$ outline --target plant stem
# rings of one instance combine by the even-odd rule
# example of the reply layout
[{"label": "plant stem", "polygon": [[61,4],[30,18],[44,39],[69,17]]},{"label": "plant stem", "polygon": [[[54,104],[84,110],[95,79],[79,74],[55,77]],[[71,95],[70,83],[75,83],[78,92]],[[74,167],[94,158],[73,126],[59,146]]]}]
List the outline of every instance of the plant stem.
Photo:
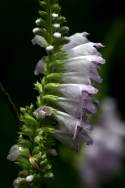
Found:
[{"label": "plant stem", "polygon": [[14,113],[15,119],[16,117],[16,122],[19,123],[19,114],[16,106],[8,93],[1,82],[0,83],[0,92],[4,97],[7,101],[11,109]]}]

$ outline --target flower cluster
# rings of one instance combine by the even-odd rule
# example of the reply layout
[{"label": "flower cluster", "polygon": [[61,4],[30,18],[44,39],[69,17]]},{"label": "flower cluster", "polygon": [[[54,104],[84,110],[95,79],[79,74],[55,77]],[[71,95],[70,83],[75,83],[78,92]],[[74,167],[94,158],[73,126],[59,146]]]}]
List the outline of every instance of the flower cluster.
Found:
[{"label": "flower cluster", "polygon": [[85,159],[80,162],[80,173],[82,178],[86,183],[88,188],[92,188],[101,187],[101,186],[103,182],[108,180],[108,178],[113,177],[113,176],[118,174],[121,168],[121,161],[124,155],[124,149],[123,138],[125,138],[125,126],[124,122],[121,121],[116,111],[116,105],[114,100],[110,98],[111,99],[105,99],[102,104],[99,118],[98,125],[93,131],[91,135],[94,140],[94,142],[93,146],[87,147],[85,148],[84,153],[84,158]]},{"label": "flower cluster", "polygon": [[81,33],[76,33],[68,37],[66,36],[69,29],[65,24],[66,18],[60,15],[60,7],[58,4],[58,0],[41,0],[40,5],[39,17],[36,21],[37,27],[33,29],[34,37],[32,40],[33,45],[38,45],[46,50],[46,54],[39,60],[34,71],[35,76],[36,75],[42,74],[42,79],[34,85],[39,94],[37,97],[35,105],[21,109],[21,114],[20,118],[21,124],[19,135],[18,143],[11,148],[8,157],[11,161],[15,161],[23,169],[16,180],[14,182],[14,187],[18,188],[27,186],[34,187],[39,184],[40,186],[43,179],[53,177],[52,166],[50,160],[49,153],[52,157],[57,155],[55,148],[56,143],[55,138],[76,150],[84,143],[91,144],[92,140],[88,133],[91,131],[91,126],[88,121],[88,115],[96,112],[96,104],[94,97],[98,91],[95,87],[96,82],[100,84],[101,79],[98,73],[99,65],[106,63],[97,49],[103,46],[101,45],[103,44],[90,42],[87,38],[88,33],[85,32]]},{"label": "flower cluster", "polygon": [[[35,73],[44,73],[43,69],[48,65],[48,71],[45,77],[46,84],[44,88],[44,93],[43,98],[48,107],[42,106],[35,111],[41,118],[45,118],[45,114],[48,115],[46,111],[50,110],[52,115],[53,115],[61,127],[56,132],[56,137],[62,141],[68,140],[69,145],[77,147],[79,144],[84,143],[91,144],[93,140],[89,137],[88,133],[91,127],[87,121],[88,114],[96,112],[96,106],[95,102],[93,98],[98,91],[95,87],[95,82],[101,82],[101,79],[98,73],[98,69],[100,64],[104,64],[105,62],[101,55],[96,49],[103,46],[99,43],[94,43],[90,42],[87,38],[87,32],[78,33],[66,38],[70,41],[66,44],[62,46],[60,50],[64,56],[64,60],[60,59],[54,51],[54,45],[51,53],[53,54],[51,57],[52,61],[47,63],[44,56],[38,63],[35,70]],[[39,38],[38,42],[38,36],[34,36],[33,43],[38,45],[42,44],[42,38]],[[53,111],[51,107],[56,108]]]}]

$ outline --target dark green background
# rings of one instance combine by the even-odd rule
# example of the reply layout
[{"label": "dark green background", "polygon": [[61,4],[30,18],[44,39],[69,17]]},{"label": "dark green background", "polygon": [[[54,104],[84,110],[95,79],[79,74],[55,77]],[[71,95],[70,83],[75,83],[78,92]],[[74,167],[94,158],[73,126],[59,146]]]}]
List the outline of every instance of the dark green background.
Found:
[{"label": "dark green background", "polygon": [[[37,18],[38,4],[37,0],[1,0],[0,3],[0,80],[10,95],[17,107],[24,106],[30,104],[35,98],[36,93],[33,90],[33,84],[37,79],[33,74],[34,68],[36,63],[44,52],[39,47],[31,45],[31,40],[33,36],[32,30],[35,26],[35,19]],[[60,0],[60,4],[62,5],[62,12],[67,18],[70,29],[70,33],[86,31],[91,34],[90,39],[95,42],[101,42],[106,46],[102,52],[108,63],[102,68],[102,74],[104,79],[104,83],[101,87],[101,97],[103,97],[107,94],[114,97],[118,100],[119,108],[124,120],[125,117],[125,98],[124,100],[125,92],[124,87],[125,83],[125,12],[122,0],[117,1],[101,0]],[[17,130],[18,128],[16,124],[15,117],[8,103],[3,95],[0,95],[0,169],[0,188],[10,188],[13,180],[16,177],[17,169],[14,165],[6,160],[6,156],[10,146],[16,142]],[[73,172],[71,168],[68,168],[66,163],[62,160],[57,159],[57,179],[53,186],[50,183],[50,187],[56,187],[60,188],[69,187],[79,187],[75,172]],[[118,177],[112,180],[106,187],[124,187],[125,183],[124,167],[123,169],[123,173]]]}]

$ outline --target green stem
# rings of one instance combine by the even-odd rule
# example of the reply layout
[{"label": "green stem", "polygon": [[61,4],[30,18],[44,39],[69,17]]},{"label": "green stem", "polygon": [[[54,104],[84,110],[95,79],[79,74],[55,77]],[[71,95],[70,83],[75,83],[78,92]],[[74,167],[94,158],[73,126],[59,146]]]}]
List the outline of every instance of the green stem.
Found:
[{"label": "green stem", "polygon": [[49,44],[52,44],[52,13],[51,6],[51,2],[50,1],[52,0],[48,0],[47,5],[48,3],[48,12],[47,10],[48,14],[48,32],[47,30],[48,34],[48,40]]},{"label": "green stem", "polygon": [[19,123],[19,114],[17,109],[16,106],[8,93],[5,89],[2,83],[0,81],[0,89],[1,93],[5,98],[8,102],[12,111],[13,111],[16,119],[16,122]]}]

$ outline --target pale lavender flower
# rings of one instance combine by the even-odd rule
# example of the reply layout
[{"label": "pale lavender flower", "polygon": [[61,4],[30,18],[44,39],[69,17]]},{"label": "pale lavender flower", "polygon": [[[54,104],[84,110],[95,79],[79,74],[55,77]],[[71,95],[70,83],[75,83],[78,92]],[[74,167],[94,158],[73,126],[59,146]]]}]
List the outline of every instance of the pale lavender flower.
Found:
[{"label": "pale lavender flower", "polygon": [[62,126],[61,128],[60,126],[60,130],[57,130],[55,134],[55,137],[64,144],[69,146],[77,151],[79,151],[79,150],[81,146],[81,144],[86,143],[87,145],[91,145],[93,143],[92,139],[89,135],[90,129],[91,131],[90,125],[86,125],[88,126],[84,126],[84,128],[82,127],[76,127],[75,130],[74,135],[72,134],[71,133],[67,128]]},{"label": "pale lavender flower", "polygon": [[84,164],[80,163],[80,173],[82,177],[86,183],[88,187],[89,188],[94,188],[101,187],[102,182],[108,178],[118,174],[121,168],[121,161],[124,155],[125,150],[123,142],[123,138],[125,138],[125,125],[120,119],[116,111],[116,107],[114,101],[111,99],[107,99],[102,103],[100,118],[98,122],[99,126],[96,127],[93,131],[91,135],[92,139],[94,140],[94,144],[90,147],[86,147],[84,153],[85,157],[83,163]]},{"label": "pale lavender flower", "polygon": [[62,94],[62,95],[71,99],[71,98],[74,99],[74,98],[77,99],[82,96],[82,93],[86,92],[92,95],[93,95],[97,94],[98,90],[94,87],[92,85],[78,84],[59,84],[59,90]]},{"label": "pale lavender flower", "polygon": [[88,79],[93,80],[97,82],[101,82],[101,79],[98,73],[98,68],[96,63],[97,63],[104,60],[100,56],[100,60],[99,62],[99,58],[96,57],[96,56],[91,59],[91,57],[84,56],[81,56],[77,57],[69,59],[65,62],[64,71],[67,72],[77,73],[77,74],[79,73],[83,78],[84,79]]},{"label": "pale lavender flower", "polygon": [[[56,67],[56,64],[50,62],[50,68],[55,71],[47,75],[47,80],[50,75],[50,79],[45,86],[45,94],[44,98],[48,99],[47,105],[51,107],[52,101],[57,108],[51,114],[56,120],[59,124],[59,128],[56,132],[56,136],[68,144],[73,146],[76,141],[75,147],[79,145],[84,142],[88,144],[92,143],[92,139],[90,138],[88,129],[85,128],[90,124],[87,122],[88,114],[96,112],[96,107],[95,102],[93,98],[99,90],[95,88],[95,82],[102,82],[101,78],[98,73],[99,66],[105,63],[105,61],[102,57],[100,53],[98,52],[97,48],[103,47],[101,43],[96,43],[90,42],[87,38],[88,33],[84,32],[82,33],[77,33],[66,38],[70,41],[62,47],[61,50],[66,56],[62,62]],[[34,113],[38,113],[39,118],[45,118],[47,115],[46,110],[43,110],[43,107],[37,109]],[[56,37],[56,40],[60,40],[61,36],[59,32],[55,31],[53,34],[54,37]],[[59,16],[57,14],[53,14],[53,18],[55,19]],[[56,82],[50,80],[53,78],[54,81],[54,75]],[[40,45],[39,41],[36,41],[38,45]],[[55,48],[52,46],[52,50]],[[48,102],[51,101],[51,104]]]},{"label": "pale lavender flower", "polygon": [[69,58],[78,57],[79,56],[94,55],[101,56],[101,55],[97,50],[95,47],[95,43],[89,42],[88,43],[82,44],[75,47],[69,50],[68,53],[67,52]]},{"label": "pale lavender flower", "polygon": [[[86,143],[93,143],[88,134],[88,128],[86,131],[85,126],[87,124],[87,117],[88,113],[96,113],[96,107],[94,103],[93,96],[99,91],[93,86],[93,82],[100,82],[102,81],[98,73],[98,69],[100,64],[104,64],[105,62],[101,55],[96,49],[104,46],[100,43],[94,43],[89,41],[86,36],[89,35],[85,32],[82,33],[77,33],[73,35],[68,38],[70,42],[62,47],[62,50],[67,54],[67,58],[64,63],[62,71],[62,83],[58,85],[58,89],[62,96],[58,97],[57,104],[61,110],[62,108],[62,113],[57,110],[56,118],[59,123],[61,127],[58,133],[58,137],[64,141],[65,138],[70,145],[74,145],[74,139],[72,138],[77,138],[76,145],[82,141]],[[54,91],[51,93],[55,95]],[[62,131],[62,136],[61,134]]]},{"label": "pale lavender flower", "polygon": [[73,48],[74,47],[78,45],[80,45],[88,42],[88,40],[86,36],[89,34],[87,32],[83,32],[81,33],[75,33],[75,34],[70,36],[69,38],[68,36],[68,40],[71,41],[67,44],[63,46],[62,50],[66,51]]},{"label": "pale lavender flower", "polygon": [[43,119],[47,116],[51,116],[52,114],[50,107],[46,106],[43,106],[38,108],[33,112],[34,117],[35,116],[37,116],[41,118],[42,119]]},{"label": "pale lavender flower", "polygon": [[[87,144],[91,144],[92,143],[92,139],[90,138],[89,133],[91,129],[91,125],[88,124],[84,122],[83,121],[73,117],[73,116],[70,115],[61,111],[57,111],[55,114],[55,117],[60,126],[60,130],[57,130],[56,133],[56,137],[61,141],[68,144],[69,145],[73,144],[75,141],[77,146],[78,145],[84,142]],[[65,137],[69,136],[68,137],[68,138]],[[75,148],[75,145],[74,146]]]},{"label": "pale lavender flower", "polygon": [[38,75],[42,73],[43,72],[44,64],[45,62],[44,57],[40,59],[36,65],[34,72],[34,75]]},{"label": "pale lavender flower", "polygon": [[66,112],[73,116],[73,117],[80,118],[80,114],[84,112],[83,111],[89,112],[91,113],[95,113],[96,111],[96,107],[94,103],[93,104],[92,99],[82,99],[82,98],[79,100],[69,99],[71,98],[58,97],[57,102],[58,106],[64,110]]},{"label": "pale lavender flower", "polygon": [[15,161],[20,155],[22,148],[21,147],[17,145],[13,145],[10,149],[9,154],[8,153],[7,159],[11,161]]},{"label": "pale lavender flower", "polygon": [[62,81],[65,85],[65,83],[68,84],[68,83],[73,84],[74,83],[79,84],[83,84],[90,85],[91,83],[91,81],[89,77],[88,78],[88,74],[86,77],[83,77],[83,73],[73,72],[65,72],[67,73],[63,73]]}]

